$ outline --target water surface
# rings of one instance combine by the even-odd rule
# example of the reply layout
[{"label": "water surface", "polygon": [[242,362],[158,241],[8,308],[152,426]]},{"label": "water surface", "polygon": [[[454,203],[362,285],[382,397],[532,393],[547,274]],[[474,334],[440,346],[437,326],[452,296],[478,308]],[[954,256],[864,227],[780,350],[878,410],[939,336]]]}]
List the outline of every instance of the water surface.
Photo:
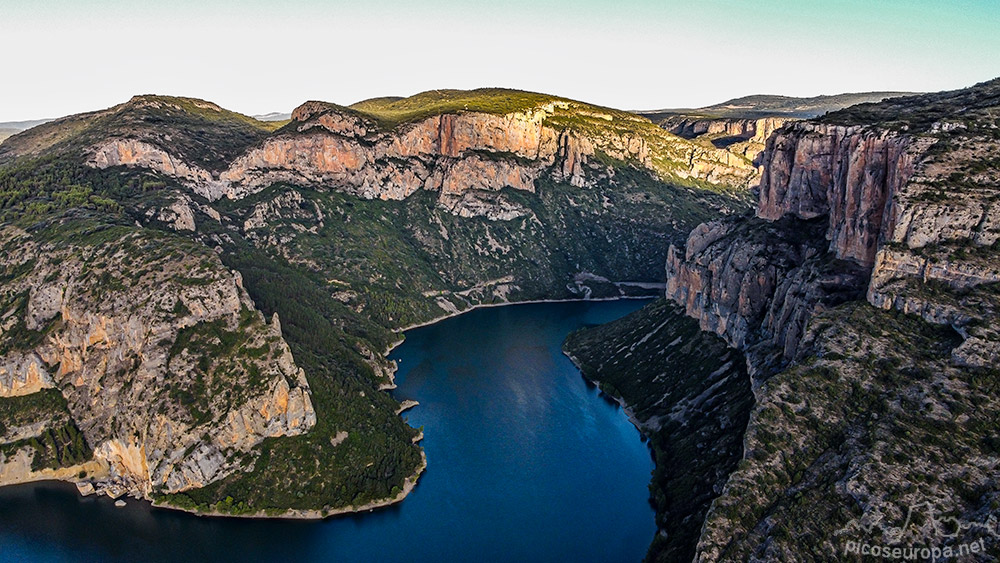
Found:
[{"label": "water surface", "polygon": [[619,408],[596,394],[559,350],[568,332],[584,325],[608,322],[640,307],[644,301],[612,302],[534,304],[482,309],[407,333],[407,339],[390,357],[399,361],[397,398],[419,400],[421,405],[403,414],[413,427],[424,426],[428,469],[411,495],[401,504],[371,513],[339,517],[321,522],[214,519],[157,509],[135,501],[118,509],[106,498],[80,498],[72,485],[49,483],[0,488],[0,561],[287,561],[553,561],[640,561],[655,532],[654,518],[646,488],[653,465],[648,450]]}]

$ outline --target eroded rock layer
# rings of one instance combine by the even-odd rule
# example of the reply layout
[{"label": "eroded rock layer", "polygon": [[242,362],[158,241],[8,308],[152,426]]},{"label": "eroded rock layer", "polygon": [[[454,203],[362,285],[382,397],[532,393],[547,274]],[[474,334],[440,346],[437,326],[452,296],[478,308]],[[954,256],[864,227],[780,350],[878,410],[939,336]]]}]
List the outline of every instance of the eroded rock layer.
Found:
[{"label": "eroded rock layer", "polygon": [[[305,433],[316,421],[305,376],[296,365],[275,318],[267,324],[244,291],[239,274],[226,269],[210,251],[129,228],[111,227],[75,233],[70,244],[37,238],[11,226],[2,231],[3,256],[0,265],[10,278],[0,295],[4,325],[0,338],[3,366],[0,370],[0,397],[27,397],[53,387],[61,393],[73,423],[82,433],[84,447],[107,472],[97,476],[97,487],[115,496],[127,493],[148,498],[155,492],[176,492],[203,486],[252,465],[251,449],[266,438]],[[6,467],[3,483],[24,481],[33,456],[42,455],[27,447],[0,453],[0,466]],[[42,472],[36,478],[54,478]],[[9,464],[21,464],[16,472]]]}]

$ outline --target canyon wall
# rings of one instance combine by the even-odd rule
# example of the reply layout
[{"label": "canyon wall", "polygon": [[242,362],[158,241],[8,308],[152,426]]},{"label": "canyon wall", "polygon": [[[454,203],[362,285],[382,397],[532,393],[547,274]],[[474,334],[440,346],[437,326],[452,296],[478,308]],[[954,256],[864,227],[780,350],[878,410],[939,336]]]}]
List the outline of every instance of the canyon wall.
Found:
[{"label": "canyon wall", "polygon": [[[931,150],[940,139],[932,134],[912,134],[885,128],[794,122],[775,133],[761,159],[763,169],[755,227],[739,226],[747,219],[731,219],[694,230],[685,249],[671,248],[667,266],[667,295],[685,307],[688,314],[699,319],[703,327],[725,337],[733,345],[741,347],[763,342],[781,347],[786,361],[793,357],[804,325],[817,303],[839,303],[817,295],[835,287],[835,294],[849,295],[859,283],[872,305],[919,313],[931,322],[967,325],[975,316],[964,306],[934,303],[914,287],[937,283],[959,290],[1000,281],[1000,269],[994,261],[978,258],[974,248],[988,249],[998,240],[1000,205],[993,196],[996,185],[982,173],[978,179],[964,171],[974,152]],[[821,227],[803,230],[801,223],[778,224],[788,217],[820,223]],[[947,184],[959,182],[977,182],[974,190],[947,190]],[[818,267],[832,273],[832,277],[807,273]],[[980,150],[991,146],[987,140],[976,139]],[[782,323],[796,318],[791,334]],[[794,279],[803,279],[806,287],[794,287]],[[956,245],[971,250],[955,253]]]},{"label": "canyon wall", "polygon": [[214,173],[194,162],[188,162],[155,143],[129,138],[109,138],[91,147],[88,165],[99,168],[118,166],[145,168],[177,179],[208,200],[241,198],[279,182],[340,190],[368,199],[403,199],[421,189],[439,192],[446,207],[461,215],[477,215],[476,208],[456,204],[464,192],[495,192],[506,187],[534,192],[536,180],[545,175],[580,188],[596,176],[607,176],[613,161],[628,163],[668,180],[690,180],[744,188],[756,181],[757,171],[745,157],[720,149],[691,143],[664,132],[642,118],[599,114],[567,102],[551,102],[530,110],[499,115],[479,112],[445,113],[383,129],[368,116],[322,102],[308,102],[295,110],[290,124],[231,161],[225,170]]},{"label": "canyon wall", "polygon": [[724,148],[729,152],[740,156],[752,162],[764,151],[766,142],[774,132],[786,124],[795,121],[795,118],[779,117],[745,118],[713,117],[705,117],[682,115],[674,115],[658,121],[659,125],[668,131],[686,139],[703,140],[719,148]]},{"label": "canyon wall", "polygon": [[748,118],[719,118],[676,115],[659,121],[659,125],[665,129],[677,135],[688,139],[706,135],[728,137],[740,137],[747,141],[751,141],[764,144],[773,132],[795,119],[780,117]]},{"label": "canyon wall", "polygon": [[1000,359],[1000,331],[995,327],[1000,308],[1000,121],[994,115],[1000,103],[1000,81],[967,90],[898,100],[782,127],[767,142],[756,214],[701,225],[691,233],[684,248],[671,246],[667,263],[667,294],[703,327],[746,351],[756,401],[746,432],[743,459],[708,513],[697,549],[696,561],[825,559],[842,550],[846,539],[894,546],[913,541],[953,541],[928,524],[915,524],[907,537],[891,536],[882,521],[903,524],[915,506],[967,523],[996,517],[991,495],[969,492],[996,490],[998,461],[990,427],[1000,409],[989,384]]},{"label": "canyon wall", "polygon": [[[0,341],[3,357],[0,369],[0,397],[27,396],[53,387],[61,392],[73,424],[78,427],[98,464],[108,470],[95,481],[96,488],[115,496],[127,493],[147,498],[153,493],[182,491],[203,486],[253,464],[251,449],[267,437],[298,435],[311,429],[316,419],[304,373],[296,365],[275,318],[267,324],[242,287],[240,275],[225,268],[211,251],[171,239],[150,238],[133,229],[115,227],[89,234],[77,233],[64,240],[38,240],[14,227],[5,228],[0,239],[3,271],[20,273],[6,283],[0,301],[4,323]],[[33,449],[29,447],[0,455],[5,484],[28,479]]]}]

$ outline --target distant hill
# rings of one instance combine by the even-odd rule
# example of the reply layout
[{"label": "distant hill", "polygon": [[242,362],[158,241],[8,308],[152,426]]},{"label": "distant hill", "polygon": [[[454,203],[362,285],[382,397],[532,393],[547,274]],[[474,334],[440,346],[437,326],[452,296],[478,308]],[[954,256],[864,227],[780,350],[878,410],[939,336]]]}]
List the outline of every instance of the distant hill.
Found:
[{"label": "distant hill", "polygon": [[4,141],[7,138],[27,129],[49,122],[52,119],[43,119],[39,120],[18,121],[10,122],[0,122],[0,142]]},{"label": "distant hill", "polygon": [[794,97],[775,95],[751,95],[700,108],[686,108],[640,111],[634,112],[656,122],[668,117],[678,115],[718,118],[745,118],[754,119],[766,117],[784,117],[798,119],[806,119],[815,117],[861,103],[877,102],[890,98],[913,95],[909,92],[891,92],[848,93],[810,97]]}]

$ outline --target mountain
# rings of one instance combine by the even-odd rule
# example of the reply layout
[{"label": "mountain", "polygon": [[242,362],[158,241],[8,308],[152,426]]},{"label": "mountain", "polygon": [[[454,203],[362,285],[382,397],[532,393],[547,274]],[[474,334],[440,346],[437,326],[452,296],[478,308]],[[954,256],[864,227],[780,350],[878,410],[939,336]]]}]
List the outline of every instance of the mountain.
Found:
[{"label": "mountain", "polygon": [[792,121],[811,118],[858,104],[880,101],[912,94],[904,92],[870,92],[866,93],[850,93],[803,98],[769,95],[756,95],[739,98],[706,107],[690,109],[668,109],[636,112],[676,135],[699,142],[703,145],[726,149],[753,161],[764,149],[764,144],[774,131]]},{"label": "mountain", "polygon": [[797,119],[808,119],[859,104],[883,101],[887,99],[915,95],[911,92],[902,92],[887,91],[881,92],[848,93],[810,97],[794,97],[775,95],[752,95],[733,99],[713,105],[697,108],[651,110],[635,112],[654,121],[675,115],[698,116],[713,118],[733,118],[754,119],[768,117],[783,117]]},{"label": "mountain", "polygon": [[481,305],[537,299],[632,296],[661,281],[668,248],[701,222],[746,211],[758,169],[731,151],[695,145],[634,114],[541,94],[487,88],[473,91],[438,90],[407,98],[379,98],[347,107],[311,101],[297,107],[288,123],[258,121],[203,100],[145,95],[108,109],[55,120],[16,135],[0,145],[0,217],[5,248],[0,284],[1,349],[0,380],[0,484],[55,477],[77,482],[82,491],[129,494],[197,513],[315,517],[396,502],[406,495],[424,467],[417,430],[404,424],[390,390],[395,367],[384,358],[402,328]]},{"label": "mountain", "polygon": [[[959,543],[982,540],[993,557],[1000,549],[988,517],[996,518],[1000,455],[995,436],[1000,407],[996,393],[1000,340],[995,321],[1000,310],[1000,120],[1000,78],[963,90],[903,97],[855,106],[814,119],[787,124],[767,139],[755,212],[709,222],[692,230],[685,244],[670,247],[665,295],[701,326],[744,353],[756,402],[749,410],[742,457],[708,510],[698,538],[686,551],[700,561],[836,559],[851,543],[894,546],[927,543],[957,550]],[[663,316],[637,315],[598,329],[619,340],[614,347],[584,347],[601,333],[576,335],[567,342],[567,353],[584,358],[594,380],[614,382],[622,376],[609,351],[643,345],[662,331]],[[614,387],[608,390],[629,405],[643,405],[660,395],[656,412],[674,412],[686,404],[662,378],[645,376],[642,388]],[[940,517],[936,521],[921,520],[903,537],[891,536],[879,519],[905,521],[908,507],[930,505]],[[658,420],[647,428],[659,452],[690,434]],[[638,374],[673,373],[670,356],[638,365]],[[653,545],[651,559],[674,560],[670,537]],[[658,511],[670,516],[670,481],[665,482]],[[695,429],[706,424],[702,412],[688,418]],[[865,536],[852,523],[869,522]],[[717,468],[728,461],[717,454]]]},{"label": "mountain", "polygon": [[41,120],[20,121],[12,122],[0,122],[0,142],[13,135],[25,130],[45,123],[52,120],[48,119]]}]

